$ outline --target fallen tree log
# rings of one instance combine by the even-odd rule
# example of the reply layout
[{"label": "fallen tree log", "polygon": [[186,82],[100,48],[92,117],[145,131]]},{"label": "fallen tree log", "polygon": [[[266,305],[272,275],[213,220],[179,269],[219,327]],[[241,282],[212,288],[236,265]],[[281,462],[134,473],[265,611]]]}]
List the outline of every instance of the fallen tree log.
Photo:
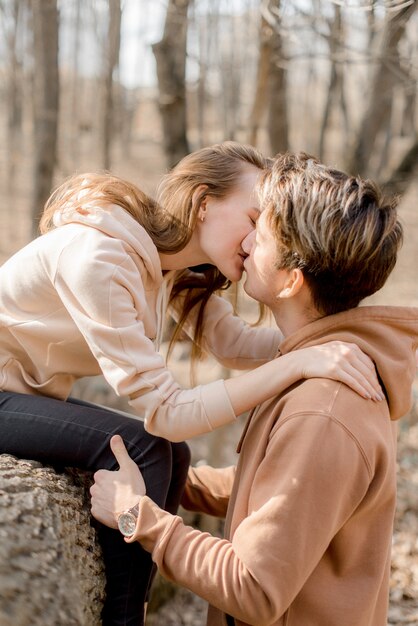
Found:
[{"label": "fallen tree log", "polygon": [[86,475],[72,470],[59,473],[34,461],[20,460],[8,455],[0,455],[0,626],[97,626],[101,624],[100,615],[103,603],[105,581],[101,551],[90,519]]}]

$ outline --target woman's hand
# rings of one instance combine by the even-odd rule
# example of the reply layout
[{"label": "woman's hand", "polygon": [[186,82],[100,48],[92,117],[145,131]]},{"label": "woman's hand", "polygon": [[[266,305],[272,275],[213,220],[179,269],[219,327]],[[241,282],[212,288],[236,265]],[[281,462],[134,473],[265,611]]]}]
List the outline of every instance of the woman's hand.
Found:
[{"label": "woman's hand", "polygon": [[376,370],[373,362],[356,344],[337,341],[333,341],[320,345],[296,350],[291,353],[301,369],[301,377],[306,378],[316,377],[333,379],[343,382],[365,398],[376,400],[384,400],[384,395],[378,380]]},{"label": "woman's hand", "polygon": [[119,514],[136,505],[146,492],[145,485],[142,475],[137,465],[130,457],[120,436],[116,435],[111,438],[110,444],[112,451],[119,465],[119,471],[98,470],[94,475],[95,482],[90,489],[91,497],[91,513],[99,521],[112,528],[117,528],[117,519]]}]

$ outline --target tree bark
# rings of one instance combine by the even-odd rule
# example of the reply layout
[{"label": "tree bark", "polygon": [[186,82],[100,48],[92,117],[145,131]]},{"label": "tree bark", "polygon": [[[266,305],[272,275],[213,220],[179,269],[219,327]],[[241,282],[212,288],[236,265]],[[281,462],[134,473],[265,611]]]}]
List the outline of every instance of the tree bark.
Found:
[{"label": "tree bark", "polygon": [[326,103],[320,131],[319,148],[319,156],[322,161],[324,159],[326,134],[329,124],[333,107],[338,100],[340,104],[344,122],[346,140],[347,140],[349,128],[348,115],[344,90],[344,71],[342,66],[337,58],[340,47],[344,45],[344,36],[341,11],[341,7],[335,4],[335,17],[331,27],[329,42],[331,67],[330,72],[330,79]]},{"label": "tree bark", "polygon": [[188,10],[191,0],[169,0],[166,17],[163,39],[152,47],[156,59],[159,90],[159,106],[162,118],[164,138],[164,147],[169,167],[173,166],[184,156],[190,152],[187,135],[186,85],[185,87],[186,72],[187,30],[188,25],[187,16]]},{"label": "tree bark", "polygon": [[75,471],[59,473],[34,461],[17,459],[8,455],[0,455],[0,625],[8,626],[100,626],[105,584],[104,569],[101,552],[91,520],[89,508],[90,499],[87,488],[91,482],[91,475]]},{"label": "tree bark", "polygon": [[57,0],[32,0],[34,40],[34,152],[32,213],[32,235],[36,237],[39,216],[51,190],[56,162],[58,117],[59,109],[58,37],[59,21]]},{"label": "tree bark", "polygon": [[79,78],[79,64],[81,36],[81,0],[76,0],[75,5],[74,35],[72,55],[72,80],[71,109],[71,118],[70,131],[72,135],[70,142],[71,166],[74,171],[79,167],[79,151],[80,145],[79,141],[74,141],[74,137],[77,137],[79,132],[79,95],[80,91]]},{"label": "tree bark", "polygon": [[259,55],[257,73],[257,81],[255,91],[254,99],[250,115],[249,126],[249,143],[257,147],[259,129],[262,123],[262,119],[265,111],[268,100],[269,71],[271,63],[271,46],[268,44],[271,36],[271,27],[262,16],[260,27],[260,34]]},{"label": "tree bark", "polygon": [[111,163],[111,147],[115,122],[114,117],[114,86],[113,75],[119,63],[120,45],[121,11],[121,4],[120,0],[109,0],[108,44],[105,53],[104,93],[104,104],[101,136],[102,140],[102,162],[104,169],[110,169]]},{"label": "tree bark", "polygon": [[[13,188],[16,169],[19,156],[21,151],[23,104],[22,73],[22,59],[20,58],[18,36],[20,21],[20,16],[23,9],[22,3],[17,0],[12,0],[8,6],[9,16],[12,25],[8,31],[5,25],[3,34],[6,42],[9,57],[8,72],[8,88],[6,93],[7,103],[7,140],[8,158],[7,185],[9,191],[11,192]],[[0,13],[6,13],[6,7],[0,4]]]},{"label": "tree bark", "polygon": [[404,93],[404,98],[405,98],[402,115],[401,129],[400,130],[402,136],[417,136],[418,132],[415,122],[417,106],[417,87],[412,77],[410,77],[405,86]]},{"label": "tree bark", "polygon": [[348,170],[354,174],[368,175],[369,164],[375,145],[378,134],[385,125],[389,123],[392,110],[393,92],[398,80],[400,65],[399,60],[398,45],[405,31],[406,24],[415,11],[417,4],[416,0],[414,3],[405,7],[398,12],[387,17],[379,52],[379,62],[372,83],[369,104],[362,119],[354,148],[348,164]]},{"label": "tree bark", "polygon": [[228,38],[229,42],[228,51],[221,54],[221,64],[222,70],[221,74],[222,86],[222,93],[223,133],[223,137],[228,140],[235,140],[239,124],[240,79],[236,54],[237,45],[236,20],[230,16],[229,21],[230,30]]},{"label": "tree bark", "polygon": [[386,192],[392,194],[403,194],[415,178],[418,168],[418,140],[415,141],[403,158],[400,163],[392,173],[388,179],[384,184],[383,187]]},{"label": "tree bark", "polygon": [[269,0],[262,5],[262,16],[269,25],[271,29],[268,44],[271,49],[268,76],[268,120],[267,125],[271,148],[273,154],[286,151],[289,146],[289,140],[287,98],[287,71],[284,65],[285,61],[283,51],[283,42],[280,28],[281,24],[280,13],[280,0]]},{"label": "tree bark", "polygon": [[199,50],[199,70],[197,86],[197,101],[196,105],[197,113],[197,121],[198,147],[201,148],[208,143],[206,140],[207,135],[206,126],[206,120],[207,86],[206,82],[207,76],[207,70],[210,53],[210,42],[212,34],[212,29],[211,22],[204,27],[199,23],[199,36],[198,40]]}]

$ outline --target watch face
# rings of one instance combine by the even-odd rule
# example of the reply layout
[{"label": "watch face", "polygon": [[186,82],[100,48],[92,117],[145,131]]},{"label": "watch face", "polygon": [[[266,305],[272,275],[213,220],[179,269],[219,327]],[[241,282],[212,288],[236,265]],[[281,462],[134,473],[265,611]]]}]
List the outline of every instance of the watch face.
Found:
[{"label": "watch face", "polygon": [[120,531],[123,535],[127,537],[131,537],[135,532],[137,519],[134,514],[130,513],[131,512],[127,512],[121,514],[118,519],[118,526]]}]

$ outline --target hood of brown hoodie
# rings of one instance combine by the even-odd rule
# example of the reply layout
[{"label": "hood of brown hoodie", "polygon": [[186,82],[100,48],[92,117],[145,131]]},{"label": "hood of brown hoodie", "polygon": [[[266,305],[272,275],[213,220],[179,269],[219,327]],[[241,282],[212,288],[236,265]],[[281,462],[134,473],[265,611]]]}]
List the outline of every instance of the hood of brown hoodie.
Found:
[{"label": "hood of brown hoodie", "polygon": [[406,307],[372,306],[360,306],[360,307],[322,318],[305,326],[284,340],[279,347],[279,354],[285,354],[294,350],[337,340],[354,343],[373,360],[387,396],[391,419],[396,420],[406,414],[411,406],[411,389],[416,373],[415,351],[418,347],[418,308]]}]

